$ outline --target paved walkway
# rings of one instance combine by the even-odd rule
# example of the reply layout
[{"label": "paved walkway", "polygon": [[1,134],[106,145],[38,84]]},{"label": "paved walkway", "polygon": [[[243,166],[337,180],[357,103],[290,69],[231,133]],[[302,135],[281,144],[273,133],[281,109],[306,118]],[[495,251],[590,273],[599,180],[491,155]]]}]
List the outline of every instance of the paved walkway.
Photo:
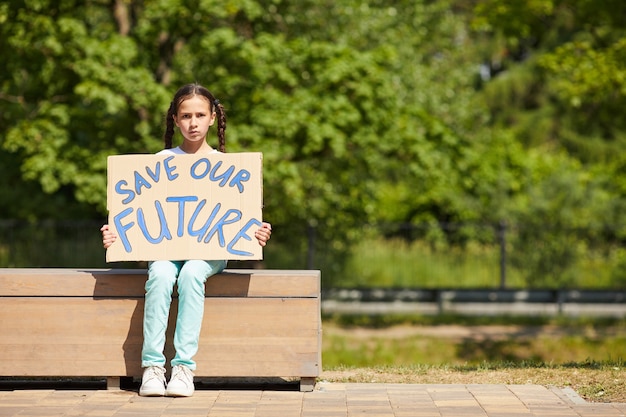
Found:
[{"label": "paved walkway", "polygon": [[428,416],[449,417],[481,416],[490,417],[573,417],[580,416],[609,417],[626,416],[626,404],[587,403],[573,391],[550,388],[534,385],[459,385],[329,383],[318,383],[314,392],[302,393],[298,391],[245,389],[233,389],[197,390],[194,396],[189,398],[140,398],[135,391],[92,389],[24,389],[0,391],[0,417],[34,416],[153,417],[199,416],[210,417],[344,417],[366,416],[371,417],[424,417]]}]

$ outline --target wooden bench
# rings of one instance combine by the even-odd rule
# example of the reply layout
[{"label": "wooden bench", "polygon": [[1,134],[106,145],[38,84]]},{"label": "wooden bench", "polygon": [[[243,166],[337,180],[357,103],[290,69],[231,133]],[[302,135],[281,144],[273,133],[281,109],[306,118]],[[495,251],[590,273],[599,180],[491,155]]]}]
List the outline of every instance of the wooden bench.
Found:
[{"label": "wooden bench", "polygon": [[[142,323],[146,270],[116,269],[0,269],[0,376],[22,377],[106,377],[108,388],[119,387],[121,377],[141,378]],[[320,271],[250,270],[229,269],[208,279],[206,285],[205,313],[196,362],[196,377],[243,378],[269,377],[300,379],[300,391],[312,391],[321,369]],[[168,362],[173,356],[172,339],[177,307],[175,298],[171,310],[166,346]]]}]

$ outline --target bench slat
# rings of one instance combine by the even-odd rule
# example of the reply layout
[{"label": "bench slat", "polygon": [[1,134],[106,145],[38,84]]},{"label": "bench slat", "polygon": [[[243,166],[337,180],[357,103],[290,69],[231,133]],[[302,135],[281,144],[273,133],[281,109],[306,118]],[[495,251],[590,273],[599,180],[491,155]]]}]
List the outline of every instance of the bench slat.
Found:
[{"label": "bench slat", "polygon": [[[0,296],[44,296],[93,297],[143,297],[145,293],[146,270],[140,269],[109,270],[105,269],[89,269],[81,270],[65,269],[9,268],[0,270]],[[222,273],[209,278],[206,285],[206,297],[320,297],[320,271],[312,271],[227,269]]]}]

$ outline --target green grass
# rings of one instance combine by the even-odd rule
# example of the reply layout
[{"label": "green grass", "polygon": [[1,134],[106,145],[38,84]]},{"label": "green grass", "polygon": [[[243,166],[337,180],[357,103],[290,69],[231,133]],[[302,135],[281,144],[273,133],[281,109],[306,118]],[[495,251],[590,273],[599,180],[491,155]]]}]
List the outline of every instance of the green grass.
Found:
[{"label": "green grass", "polygon": [[[382,317],[369,321],[353,316],[338,316],[324,319],[323,362],[325,367],[346,366],[350,367],[409,366],[417,364],[438,365],[468,365],[477,366],[486,362],[519,363],[577,363],[585,361],[622,361],[626,359],[626,319],[545,318],[503,317],[492,318],[396,316]],[[450,333],[451,325],[460,328],[478,329],[474,338],[465,334],[458,336]],[[484,327],[495,328],[515,328],[504,336],[485,332]],[[440,336],[434,335],[432,331],[425,334],[420,329],[425,327],[437,329],[448,328]]]},{"label": "green grass", "polygon": [[610,337],[591,339],[584,336],[539,337],[522,340],[452,340],[445,338],[415,335],[398,339],[373,336],[365,340],[349,336],[328,334],[323,339],[323,364],[332,367],[338,366],[361,367],[420,364],[439,365],[470,365],[477,366],[482,363],[494,361],[508,363],[555,363],[560,364],[590,360],[601,361],[626,359],[626,336]]},{"label": "green grass", "polygon": [[[396,287],[429,288],[496,288],[500,286],[500,248],[495,245],[469,245],[465,248],[433,248],[422,241],[410,242],[399,239],[392,240],[370,239],[362,242],[354,251],[354,255],[347,262],[346,272],[329,279],[331,286],[338,287]],[[587,257],[581,259],[567,272],[571,279],[571,286],[578,288],[621,288],[613,273],[619,260],[611,257],[589,253]],[[526,288],[523,272],[507,264],[506,271],[506,287],[511,288]]]},{"label": "green grass", "polygon": [[[488,247],[472,247],[465,250],[456,249],[442,250],[433,249],[422,242],[408,243],[402,240],[370,240],[361,244],[355,251],[346,268],[351,273],[341,280],[341,286],[349,287],[356,286],[379,287],[411,287],[430,288],[495,287],[499,285],[500,275],[499,262],[499,252]],[[506,279],[511,286],[520,286],[524,282],[518,274],[514,274]]]},{"label": "green grass", "polygon": [[[609,402],[626,402],[626,364],[626,318],[619,319],[524,317],[397,316],[370,318],[354,316],[324,317],[322,345],[323,379],[333,382],[448,384],[535,384],[547,386],[570,387],[588,401]],[[448,330],[455,329],[469,330],[456,336]],[[446,330],[439,335],[433,329]]]}]

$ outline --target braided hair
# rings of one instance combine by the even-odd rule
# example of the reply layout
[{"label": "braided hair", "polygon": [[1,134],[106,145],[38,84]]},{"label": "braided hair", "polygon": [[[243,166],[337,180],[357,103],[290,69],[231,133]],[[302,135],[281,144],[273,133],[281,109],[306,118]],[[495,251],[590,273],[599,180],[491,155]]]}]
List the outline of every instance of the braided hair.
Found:
[{"label": "braided hair", "polygon": [[164,141],[165,149],[171,149],[175,128],[174,117],[177,113],[179,107],[182,102],[194,96],[202,96],[209,102],[211,111],[216,113],[217,121],[217,134],[219,143],[218,150],[225,153],[225,142],[226,116],[223,105],[204,87],[196,83],[185,85],[178,90],[170,104],[166,118],[166,129],[163,137]]}]

